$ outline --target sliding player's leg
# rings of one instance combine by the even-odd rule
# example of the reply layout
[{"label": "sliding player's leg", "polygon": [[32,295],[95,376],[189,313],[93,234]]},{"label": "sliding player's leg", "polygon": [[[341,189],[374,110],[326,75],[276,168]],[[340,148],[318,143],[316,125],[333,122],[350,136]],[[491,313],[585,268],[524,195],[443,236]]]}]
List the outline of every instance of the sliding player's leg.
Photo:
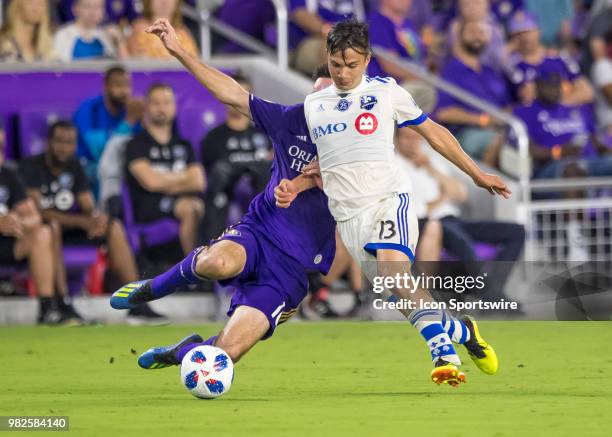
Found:
[{"label": "sliding player's leg", "polygon": [[225,235],[210,246],[196,248],[192,251],[180,262],[167,271],[150,280],[138,281],[129,283],[117,290],[111,298],[111,306],[116,309],[123,309],[132,308],[143,302],[155,300],[172,293],[182,287],[192,284],[196,284],[204,280],[221,280],[238,276],[243,270],[247,261],[247,253],[244,242],[240,240],[242,234],[238,231],[230,229],[228,233],[234,231],[234,235]]},{"label": "sliding player's leg", "polygon": [[232,359],[235,363],[270,331],[270,322],[264,313],[256,308],[245,306],[238,306],[222,330],[216,335],[212,336],[205,340],[197,334],[192,334],[173,345],[152,348],[142,354],[138,360],[139,366],[145,369],[157,369],[181,364],[184,356],[195,347],[203,345],[211,345],[223,349]]},{"label": "sliding player's leg", "polygon": [[[148,369],[154,369],[180,364],[184,356],[192,349],[200,345],[212,345],[223,348],[235,363],[260,340],[264,340],[272,336],[277,326],[288,320],[295,312],[306,294],[307,279],[305,270],[295,261],[288,258],[279,257],[279,253],[273,254],[269,259],[264,248],[260,252],[255,249],[252,257],[259,261],[256,267],[250,264],[243,274],[229,282],[236,287],[228,313],[230,318],[221,332],[217,335],[204,340],[195,333],[175,345],[150,349],[139,358],[139,366]],[[277,259],[276,265],[269,262],[272,257]]]}]

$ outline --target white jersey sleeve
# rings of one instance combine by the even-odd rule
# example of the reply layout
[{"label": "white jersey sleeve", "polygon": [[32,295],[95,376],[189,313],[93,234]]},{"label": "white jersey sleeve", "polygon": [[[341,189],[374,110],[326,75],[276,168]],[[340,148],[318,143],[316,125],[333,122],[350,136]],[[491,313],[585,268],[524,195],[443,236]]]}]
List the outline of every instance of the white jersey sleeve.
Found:
[{"label": "white jersey sleeve", "polygon": [[393,109],[393,117],[395,120],[398,127],[404,127],[410,125],[417,125],[425,121],[427,117],[418,106],[409,92],[396,83],[394,79],[389,78],[389,88],[391,105]]}]

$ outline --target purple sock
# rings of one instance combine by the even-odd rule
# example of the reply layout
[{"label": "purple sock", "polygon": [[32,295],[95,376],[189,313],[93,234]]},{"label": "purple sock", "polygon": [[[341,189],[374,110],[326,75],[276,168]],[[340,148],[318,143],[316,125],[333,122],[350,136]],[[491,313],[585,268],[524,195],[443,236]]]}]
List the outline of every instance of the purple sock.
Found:
[{"label": "purple sock", "polygon": [[199,343],[190,343],[185,345],[180,348],[176,354],[176,358],[181,362],[186,354],[191,350],[196,347],[204,345],[208,345],[212,346],[216,340],[218,336],[212,336],[203,342]]},{"label": "purple sock", "polygon": [[198,247],[188,254],[186,258],[165,272],[152,279],[151,286],[153,297],[160,298],[174,292],[179,287],[200,282],[206,279],[195,272],[197,256],[203,249],[203,247]]}]

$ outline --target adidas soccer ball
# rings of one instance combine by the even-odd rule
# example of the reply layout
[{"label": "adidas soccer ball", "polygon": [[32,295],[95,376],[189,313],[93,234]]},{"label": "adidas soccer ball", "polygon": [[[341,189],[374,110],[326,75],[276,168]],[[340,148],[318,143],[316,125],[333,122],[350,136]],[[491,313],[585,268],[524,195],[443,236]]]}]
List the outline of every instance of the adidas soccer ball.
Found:
[{"label": "adidas soccer ball", "polygon": [[196,347],[188,352],[183,359],[180,368],[181,384],[193,395],[199,398],[210,399],[221,396],[228,392],[232,384],[234,375],[234,366],[232,360],[226,352],[219,348],[212,346],[204,345]]}]

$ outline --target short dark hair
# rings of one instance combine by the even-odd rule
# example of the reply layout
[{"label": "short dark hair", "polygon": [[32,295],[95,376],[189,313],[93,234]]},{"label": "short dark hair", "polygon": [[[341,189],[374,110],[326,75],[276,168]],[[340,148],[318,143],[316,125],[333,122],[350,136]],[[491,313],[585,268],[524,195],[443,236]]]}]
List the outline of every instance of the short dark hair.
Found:
[{"label": "short dark hair", "polygon": [[57,129],[68,129],[75,130],[76,132],[77,129],[73,122],[69,120],[63,120],[61,119],[54,122],[48,127],[47,137],[48,141],[52,139]]},{"label": "short dark hair", "polygon": [[332,28],[327,37],[326,47],[329,54],[335,53],[339,51],[344,55],[345,50],[352,49],[365,56],[369,55],[371,52],[369,41],[369,32],[367,23],[358,22],[355,18],[338,22]]},{"label": "short dark hair", "polygon": [[236,82],[245,84],[249,86],[250,87],[252,87],[252,84],[250,80],[242,71],[238,70],[239,71],[234,72],[231,76]]},{"label": "short dark hair", "polygon": [[325,64],[321,64],[314,69],[312,76],[312,80],[316,80],[320,78],[331,78],[331,73],[330,75],[329,67],[327,63],[323,63]]},{"label": "short dark hair", "polygon": [[107,69],[104,74],[104,85],[108,84],[114,75],[123,75],[128,74],[128,72],[125,67],[124,67],[120,65],[114,65]]},{"label": "short dark hair", "polygon": [[168,84],[161,82],[156,82],[149,86],[146,95],[147,98],[151,96],[152,93],[158,90],[170,90],[174,95],[174,91],[172,87]]}]

